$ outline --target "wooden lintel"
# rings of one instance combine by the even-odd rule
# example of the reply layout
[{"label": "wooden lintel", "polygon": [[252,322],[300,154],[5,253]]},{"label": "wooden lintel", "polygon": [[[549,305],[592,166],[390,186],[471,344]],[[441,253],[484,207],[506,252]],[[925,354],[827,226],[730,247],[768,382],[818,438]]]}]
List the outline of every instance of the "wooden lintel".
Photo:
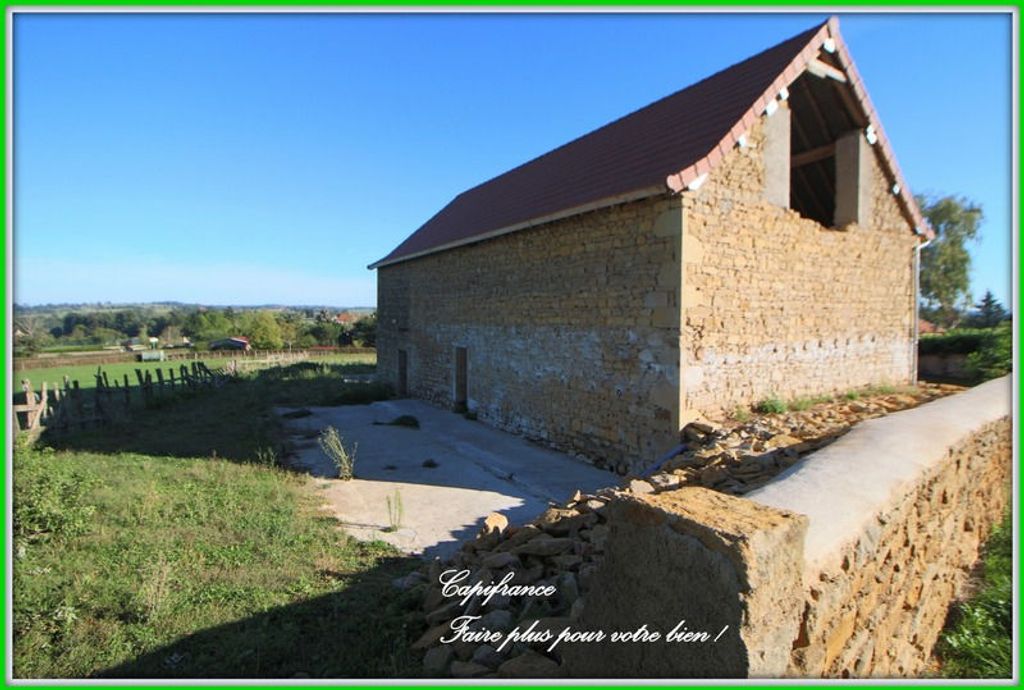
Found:
[{"label": "wooden lintel", "polygon": [[847,79],[845,73],[841,70],[834,67],[818,59],[814,59],[809,61],[806,68],[811,74],[820,78],[829,78],[842,83],[846,83]]},{"label": "wooden lintel", "polygon": [[791,159],[791,168],[797,168],[825,159],[835,154],[835,142],[828,144],[793,155]]}]

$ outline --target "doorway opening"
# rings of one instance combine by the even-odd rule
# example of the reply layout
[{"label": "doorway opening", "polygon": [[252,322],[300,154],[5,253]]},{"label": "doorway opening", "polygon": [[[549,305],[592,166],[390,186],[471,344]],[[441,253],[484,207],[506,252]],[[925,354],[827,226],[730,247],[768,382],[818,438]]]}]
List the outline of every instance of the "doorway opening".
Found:
[{"label": "doorway opening", "polygon": [[408,393],[407,353],[405,350],[400,349],[398,352],[398,388],[397,392],[400,397],[406,397]]},{"label": "doorway opening", "polygon": [[468,398],[467,391],[468,387],[467,350],[465,347],[455,347],[454,395],[454,404],[457,411],[466,411]]}]

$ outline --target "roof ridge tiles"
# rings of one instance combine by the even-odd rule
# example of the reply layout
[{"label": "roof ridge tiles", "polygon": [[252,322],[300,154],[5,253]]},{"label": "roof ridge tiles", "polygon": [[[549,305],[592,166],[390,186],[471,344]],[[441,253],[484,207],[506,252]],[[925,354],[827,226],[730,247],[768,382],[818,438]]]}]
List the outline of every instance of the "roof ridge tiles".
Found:
[{"label": "roof ridge tiles", "polygon": [[835,56],[849,76],[854,96],[875,132],[885,169],[899,189],[897,196],[916,230],[930,237],[931,231],[909,191],[861,79],[838,32],[838,19],[833,16],[809,29],[629,113],[459,193],[383,259],[369,266],[375,268],[480,240],[600,206],[601,202],[617,203],[641,193],[680,192],[712,170],[781,90],[801,75],[807,62],[815,58],[828,38],[835,42]]}]

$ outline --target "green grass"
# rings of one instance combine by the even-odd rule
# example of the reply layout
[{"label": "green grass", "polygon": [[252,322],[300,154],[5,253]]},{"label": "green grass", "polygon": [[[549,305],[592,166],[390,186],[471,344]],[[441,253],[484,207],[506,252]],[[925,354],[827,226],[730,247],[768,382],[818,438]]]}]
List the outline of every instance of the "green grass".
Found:
[{"label": "green grass", "polygon": [[364,544],[346,538],[333,521],[319,514],[307,481],[280,469],[205,459],[181,459],[124,453],[113,455],[72,452],[41,452],[21,449],[15,456],[16,492],[14,586],[14,665],[16,677],[140,676],[145,677],[288,677],[301,672],[316,677],[409,675],[415,668],[403,645],[417,629],[405,625],[413,601],[396,593],[389,581],[410,571],[412,564],[381,542]]},{"label": "green grass", "polygon": [[273,411],[274,406],[325,406],[347,404],[363,404],[390,397],[388,386],[373,382],[345,382],[346,377],[373,369],[368,365],[303,362],[249,373],[228,382],[219,389],[184,392],[158,400],[152,409],[135,408],[126,423],[116,429],[92,428],[72,434],[44,432],[41,442],[56,448],[94,451],[106,453],[129,452],[158,456],[193,457],[214,457],[247,462],[269,448],[279,455],[284,456],[280,419]]},{"label": "green grass", "polygon": [[1012,673],[1012,648],[1013,642],[1012,619],[1013,597],[1012,566],[1012,519],[1008,514],[990,536],[984,550],[983,563],[983,579],[977,592],[954,611],[952,624],[943,632],[937,651],[941,660],[943,675],[952,678],[1010,678]]},{"label": "green grass", "polygon": [[415,675],[418,667],[408,653],[408,640],[422,632],[416,597],[397,593],[390,582],[419,564],[380,542],[365,544],[347,538],[334,519],[318,511],[319,499],[309,478],[275,466],[282,453],[280,428],[271,406],[307,390],[306,404],[322,404],[325,399],[366,398],[378,390],[371,385],[343,381],[358,365],[327,364],[312,378],[310,366],[298,365],[253,373],[218,390],[169,400],[158,409],[139,409],[124,427],[42,437],[40,443],[59,448],[38,450],[19,445],[15,453],[14,668],[17,677],[303,677],[394,677]]},{"label": "green grass", "polygon": [[804,411],[810,409],[816,405],[830,402],[834,399],[830,396],[813,396],[809,397],[804,397],[795,399],[787,403],[788,410],[799,411]]},{"label": "green grass", "polygon": [[732,414],[732,418],[741,423],[746,423],[751,419],[752,415],[750,409],[742,406],[737,406]]},{"label": "green grass", "polygon": [[[81,388],[94,388],[97,368],[101,368],[107,375],[112,386],[117,379],[123,386],[123,377],[127,373],[130,385],[137,386],[136,369],[154,372],[158,369],[162,369],[166,378],[169,369],[174,369],[176,377],[179,373],[181,364],[191,367],[191,359],[182,361],[150,362],[131,362],[97,365],[83,364],[18,370],[14,371],[15,389],[20,390],[20,381],[27,378],[32,382],[34,389],[38,391],[44,380],[51,386],[54,384],[63,385],[63,378],[66,374],[71,381],[78,380]],[[318,357],[308,363],[313,364],[342,365],[349,367],[349,372],[373,372],[377,358],[371,353],[347,354],[341,353]],[[211,369],[222,368],[232,359],[226,356],[220,357],[205,353],[198,361],[202,361]]]},{"label": "green grass", "polygon": [[38,352],[54,354],[85,352],[110,352],[102,350],[102,347],[95,344],[82,344],[78,345],[55,345],[41,348]]},{"label": "green grass", "polygon": [[781,414],[787,412],[788,408],[787,403],[775,397],[763,400],[757,403],[754,410],[760,413],[773,414]]}]

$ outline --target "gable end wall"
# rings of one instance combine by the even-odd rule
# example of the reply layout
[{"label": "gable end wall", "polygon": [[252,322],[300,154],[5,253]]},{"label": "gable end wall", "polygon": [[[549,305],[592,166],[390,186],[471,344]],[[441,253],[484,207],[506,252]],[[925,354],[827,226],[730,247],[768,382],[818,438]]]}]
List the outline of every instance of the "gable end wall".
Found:
[{"label": "gable end wall", "polygon": [[876,156],[872,157],[871,222],[865,227],[852,225],[843,230],[828,229],[787,209],[763,201],[765,126],[763,118],[747,133],[748,147],[731,149],[698,191],[684,193],[682,382],[684,421],[698,412],[724,410],[770,398],[788,399],[842,391],[867,384],[909,384],[913,369],[914,248],[917,241],[887,186]]}]

